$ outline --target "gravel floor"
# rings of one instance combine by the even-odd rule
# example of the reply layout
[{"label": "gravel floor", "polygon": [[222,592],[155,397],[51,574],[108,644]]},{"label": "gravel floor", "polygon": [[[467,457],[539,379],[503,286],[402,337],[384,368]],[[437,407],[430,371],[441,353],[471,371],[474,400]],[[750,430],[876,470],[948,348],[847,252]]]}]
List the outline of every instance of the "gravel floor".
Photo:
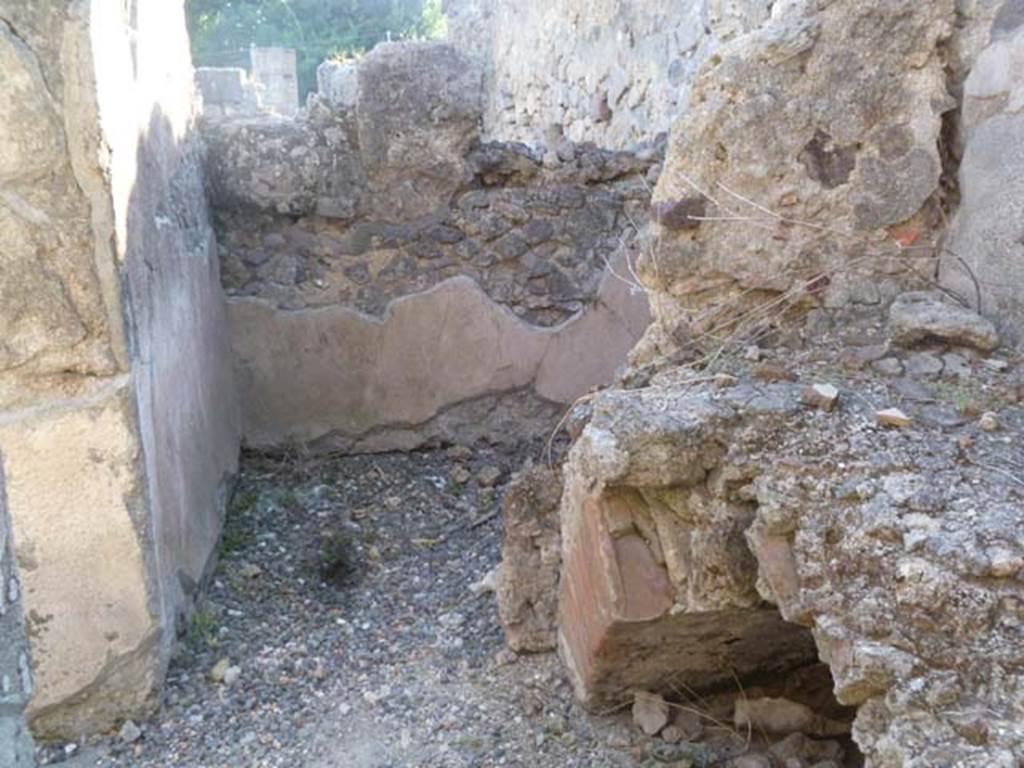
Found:
[{"label": "gravel floor", "polygon": [[[223,555],[206,601],[200,607],[170,669],[161,711],[150,721],[87,747],[57,745],[41,755],[43,762],[65,761],[78,766],[345,766],[351,768],[396,766],[635,766],[635,739],[624,715],[592,719],[575,706],[555,656],[515,657],[504,651],[493,595],[476,595],[472,588],[499,560],[501,521],[497,514],[500,486],[527,453],[473,453],[455,450],[360,457],[302,459],[246,455],[225,532]],[[501,469],[497,488],[482,488],[477,474]]]}]

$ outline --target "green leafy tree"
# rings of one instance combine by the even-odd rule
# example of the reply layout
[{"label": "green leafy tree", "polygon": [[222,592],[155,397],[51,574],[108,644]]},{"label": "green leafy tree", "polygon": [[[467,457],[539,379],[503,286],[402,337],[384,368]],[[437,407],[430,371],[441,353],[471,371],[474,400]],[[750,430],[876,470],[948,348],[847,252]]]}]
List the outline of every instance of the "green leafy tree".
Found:
[{"label": "green leafy tree", "polygon": [[440,0],[185,0],[194,61],[197,66],[247,66],[249,45],[287,47],[296,49],[300,92],[303,96],[316,88],[315,69],[324,59],[359,55],[390,35],[392,39],[440,37],[445,26]]}]

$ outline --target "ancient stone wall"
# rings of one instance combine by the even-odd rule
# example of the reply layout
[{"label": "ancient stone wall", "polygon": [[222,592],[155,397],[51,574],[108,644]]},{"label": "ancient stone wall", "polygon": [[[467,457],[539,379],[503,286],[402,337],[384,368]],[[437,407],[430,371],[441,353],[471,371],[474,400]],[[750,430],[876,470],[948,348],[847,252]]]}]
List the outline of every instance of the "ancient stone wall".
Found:
[{"label": "ancient stone wall", "polygon": [[253,46],[250,50],[250,56],[252,79],[259,89],[263,105],[269,110],[286,117],[294,116],[299,107],[298,79],[296,65],[296,53],[294,49],[275,47],[259,47]]},{"label": "ancient stone wall", "polygon": [[762,23],[773,4],[767,0],[686,0],[674,3],[637,0],[500,0],[490,3],[473,0],[448,0],[449,38],[454,45],[480,61],[486,73],[485,132],[488,137],[538,144],[547,142],[552,125],[575,141],[595,141],[599,146],[622,148],[668,131],[673,118],[687,107],[690,84],[698,67],[724,42]]},{"label": "ancient stone wall", "polygon": [[1024,2],[1009,0],[996,4],[975,23],[984,47],[971,62],[963,88],[960,132],[963,154],[958,173],[960,203],[943,251],[940,276],[942,283],[966,297],[983,312],[999,319],[1004,335],[1018,342],[1024,342],[1024,233],[1021,223],[1024,218],[1024,76]]},{"label": "ancient stone wall", "polygon": [[[986,142],[984,131],[995,131],[1013,116],[997,117],[983,132],[979,120],[1010,101],[997,73],[1009,55],[1014,15],[995,4],[837,3],[822,8],[802,3],[778,4],[762,26],[723,45],[700,69],[692,85],[692,106],[677,119],[652,207],[653,243],[638,264],[638,274],[650,289],[656,324],[634,357],[639,361],[687,347],[762,334],[788,313],[809,313],[811,327],[821,328],[851,310],[876,311],[908,287],[935,287],[941,253],[944,283],[963,302],[1010,320],[1019,314],[1019,259],[1014,259],[1014,224],[982,237],[978,227],[993,227],[995,219],[976,215],[980,201],[1008,187],[1016,164],[1003,162],[1001,183],[991,186],[991,174],[973,169],[1007,160],[1001,148],[1016,145],[1009,141]],[[994,16],[1001,36],[971,70]],[[1015,195],[1001,196],[1002,222],[1014,221]],[[965,141],[967,148],[957,186],[957,161]],[[946,223],[960,207],[952,233]],[[967,88],[962,109],[957,97]]]},{"label": "ancient stone wall", "polygon": [[608,380],[648,321],[643,296],[629,285],[635,231],[645,214],[660,155],[654,146],[633,155],[563,142],[558,153],[544,157],[524,145],[479,142],[479,75],[469,63],[444,44],[382,44],[359,64],[320,68],[321,91],[300,119],[208,119],[205,123],[209,177],[245,411],[247,441],[257,445],[303,442],[359,450],[413,446],[433,437],[515,437],[546,428],[561,405]]},{"label": "ancient stone wall", "polygon": [[246,70],[240,67],[202,67],[197,69],[195,74],[196,86],[202,101],[202,109],[205,114],[212,116],[252,115],[263,111],[262,99],[258,87],[250,78]]},{"label": "ancient stone wall", "polygon": [[154,0],[127,5],[104,2],[0,2],[0,252],[0,451],[35,673],[35,687],[28,714],[38,735],[55,736],[101,730],[152,705],[170,652],[176,622],[203,577],[219,534],[226,480],[236,465],[238,426],[215,248],[205,206],[193,128],[193,88],[182,4]]},{"label": "ancient stone wall", "polygon": [[[620,148],[671,130],[675,137],[658,193],[654,243],[644,251],[660,258],[640,265],[659,319],[639,358],[675,345],[652,334],[673,335],[694,316],[726,316],[711,308],[743,296],[759,303],[795,290],[783,303],[830,310],[883,305],[906,286],[934,284],[941,253],[941,283],[969,302],[1019,325],[1020,266],[1016,202],[1019,163],[1005,161],[1003,147],[1020,145],[1012,131],[1019,107],[1015,93],[1020,5],[1016,0],[980,0],[919,4],[909,16],[905,4],[824,9],[807,3],[748,0],[697,0],[676,4],[631,2],[627,0],[483,3],[478,0],[450,0],[446,3],[451,43],[484,68],[484,135],[554,149],[563,136]],[[882,57],[896,77],[888,83],[874,76]],[[892,46],[893,34],[909,44]],[[987,216],[995,205],[1004,215]],[[1020,333],[1003,327],[1009,339]]]}]

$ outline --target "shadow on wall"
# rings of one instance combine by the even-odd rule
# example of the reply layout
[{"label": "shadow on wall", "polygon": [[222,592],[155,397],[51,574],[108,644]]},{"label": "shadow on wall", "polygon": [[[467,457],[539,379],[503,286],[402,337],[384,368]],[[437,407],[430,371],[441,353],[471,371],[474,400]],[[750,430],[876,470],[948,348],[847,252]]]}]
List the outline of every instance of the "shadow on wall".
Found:
[{"label": "shadow on wall", "polygon": [[201,144],[193,124],[180,138],[157,105],[137,153],[137,181],[131,193],[127,209],[124,281],[127,291],[126,318],[132,343],[133,375],[152,522],[157,573],[165,592],[163,626],[181,625],[182,615],[212,564],[213,549],[219,537],[227,494],[237,465],[240,419],[216,246],[203,189]]},{"label": "shadow on wall", "polygon": [[[201,148],[193,127],[181,136],[157,104],[138,142],[131,166],[114,143],[110,192],[119,240],[121,300],[130,358],[128,379],[118,379],[103,401],[88,405],[72,418],[92,425],[69,424],[80,442],[54,459],[53,470],[68,494],[82,494],[74,479],[84,472],[113,489],[100,496],[52,501],[46,527],[80,531],[80,536],[59,539],[37,529],[19,542],[37,554],[38,567],[24,573],[29,610],[51,619],[33,641],[39,685],[28,714],[40,737],[74,738],[81,733],[97,732],[153,710],[179,629],[202,582],[210,572],[238,453],[240,423],[215,242],[202,189]],[[126,201],[118,198],[118,174],[133,173]],[[79,518],[84,507],[94,519],[85,531]]]}]

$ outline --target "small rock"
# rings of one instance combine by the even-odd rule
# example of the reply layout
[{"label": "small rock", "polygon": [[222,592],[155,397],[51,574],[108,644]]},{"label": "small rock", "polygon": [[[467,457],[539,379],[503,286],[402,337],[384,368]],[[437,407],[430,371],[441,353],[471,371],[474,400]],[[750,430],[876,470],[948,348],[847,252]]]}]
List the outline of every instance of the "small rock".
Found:
[{"label": "small rock", "polygon": [[740,382],[737,377],[727,374],[720,373],[715,375],[713,381],[713,386],[718,390],[727,389],[735,386]]},{"label": "small rock", "polygon": [[455,445],[448,448],[447,453],[448,457],[454,461],[467,461],[472,458],[473,453],[471,449],[464,445]]},{"label": "small rock", "polygon": [[998,430],[1000,426],[998,415],[994,412],[989,411],[982,414],[979,420],[978,424],[981,429],[987,432],[994,432]]},{"label": "small rock", "polygon": [[633,722],[646,734],[650,736],[655,735],[668,724],[670,711],[668,705],[660,695],[644,691],[637,691],[634,695],[634,701],[632,709]]},{"label": "small rock", "polygon": [[490,570],[477,582],[472,585],[471,590],[475,596],[479,596],[497,591],[500,566],[496,566]]},{"label": "small rock", "polygon": [[806,732],[812,729],[817,718],[813,711],[805,705],[782,698],[766,698],[755,699],[740,698],[735,702],[734,723],[740,729],[750,728],[768,733],[784,735],[799,732]]},{"label": "small rock", "polygon": [[240,679],[241,673],[241,668],[238,666],[230,666],[224,671],[223,678],[223,684],[228,687],[233,686]]},{"label": "small rock", "polygon": [[126,720],[121,727],[118,734],[119,739],[124,743],[132,743],[141,738],[142,732],[138,725],[133,720]]},{"label": "small rock", "polygon": [[983,361],[983,365],[989,369],[996,372],[1005,372],[1009,367],[1009,363],[1005,360],[994,358],[990,358]]},{"label": "small rock", "polygon": [[210,681],[217,683],[223,683],[224,681],[226,672],[231,666],[230,660],[226,657],[218,660],[208,674]]},{"label": "small rock", "polygon": [[796,381],[798,377],[795,373],[776,363],[767,362],[758,366],[752,371],[752,375],[757,379],[766,382]]},{"label": "small rock", "polygon": [[755,699],[738,699],[735,704],[734,715],[734,724],[741,729],[750,728],[772,734],[784,734],[801,733],[819,736],[832,736],[846,734],[849,730],[849,725],[843,722],[833,721],[818,715],[806,705],[783,698],[764,697]]},{"label": "small rock", "polygon": [[903,370],[903,365],[899,360],[893,357],[885,357],[872,363],[872,368],[883,375],[894,376],[902,374]]},{"label": "small rock", "polygon": [[1000,344],[997,332],[992,323],[975,312],[944,300],[938,294],[926,292],[911,292],[899,295],[890,308],[889,319],[889,329],[892,342],[906,347],[929,338],[935,338],[952,343],[975,347],[987,351],[994,349]]},{"label": "small rock", "polygon": [[988,552],[989,562],[989,574],[996,578],[1010,578],[1015,576],[1024,570],[1024,556],[1006,549],[996,549]]},{"label": "small rock", "polygon": [[969,361],[962,355],[955,353],[948,353],[943,355],[944,372],[946,376],[954,376],[960,378],[968,378],[971,374],[971,367]]},{"label": "small rock", "polygon": [[502,474],[501,469],[495,466],[487,466],[480,470],[477,475],[477,480],[479,485],[484,488],[492,487],[497,484]]},{"label": "small rock", "polygon": [[261,568],[258,565],[250,563],[244,563],[237,569],[240,576],[247,579],[251,579],[259,577],[263,572]]},{"label": "small rock", "polygon": [[804,403],[810,406],[827,412],[831,412],[837,403],[839,398],[839,392],[837,388],[829,384],[813,384],[804,390],[802,398]]},{"label": "small rock", "polygon": [[875,415],[875,420],[878,425],[887,427],[902,428],[909,426],[912,420],[898,408],[889,408],[877,411]]},{"label": "small rock", "polygon": [[904,366],[908,374],[912,376],[934,376],[940,374],[943,369],[943,361],[934,355],[926,353],[918,353],[907,359]]},{"label": "small rock", "polygon": [[744,359],[749,361],[756,362],[760,360],[762,355],[761,349],[755,344],[746,347],[744,351]]},{"label": "small rock", "polygon": [[695,741],[700,738],[704,730],[702,719],[697,713],[688,709],[677,709],[672,720],[672,727],[678,729],[682,734],[682,740],[689,741]]},{"label": "small rock", "polygon": [[770,758],[762,754],[748,754],[737,758],[731,762],[732,768],[774,768]]},{"label": "small rock", "polygon": [[453,483],[460,485],[464,485],[469,482],[472,476],[469,470],[464,465],[456,465],[451,472],[451,479]]},{"label": "small rock", "polygon": [[664,727],[661,731],[660,735],[661,739],[669,743],[677,743],[685,740],[683,732],[679,727],[670,724]]}]

